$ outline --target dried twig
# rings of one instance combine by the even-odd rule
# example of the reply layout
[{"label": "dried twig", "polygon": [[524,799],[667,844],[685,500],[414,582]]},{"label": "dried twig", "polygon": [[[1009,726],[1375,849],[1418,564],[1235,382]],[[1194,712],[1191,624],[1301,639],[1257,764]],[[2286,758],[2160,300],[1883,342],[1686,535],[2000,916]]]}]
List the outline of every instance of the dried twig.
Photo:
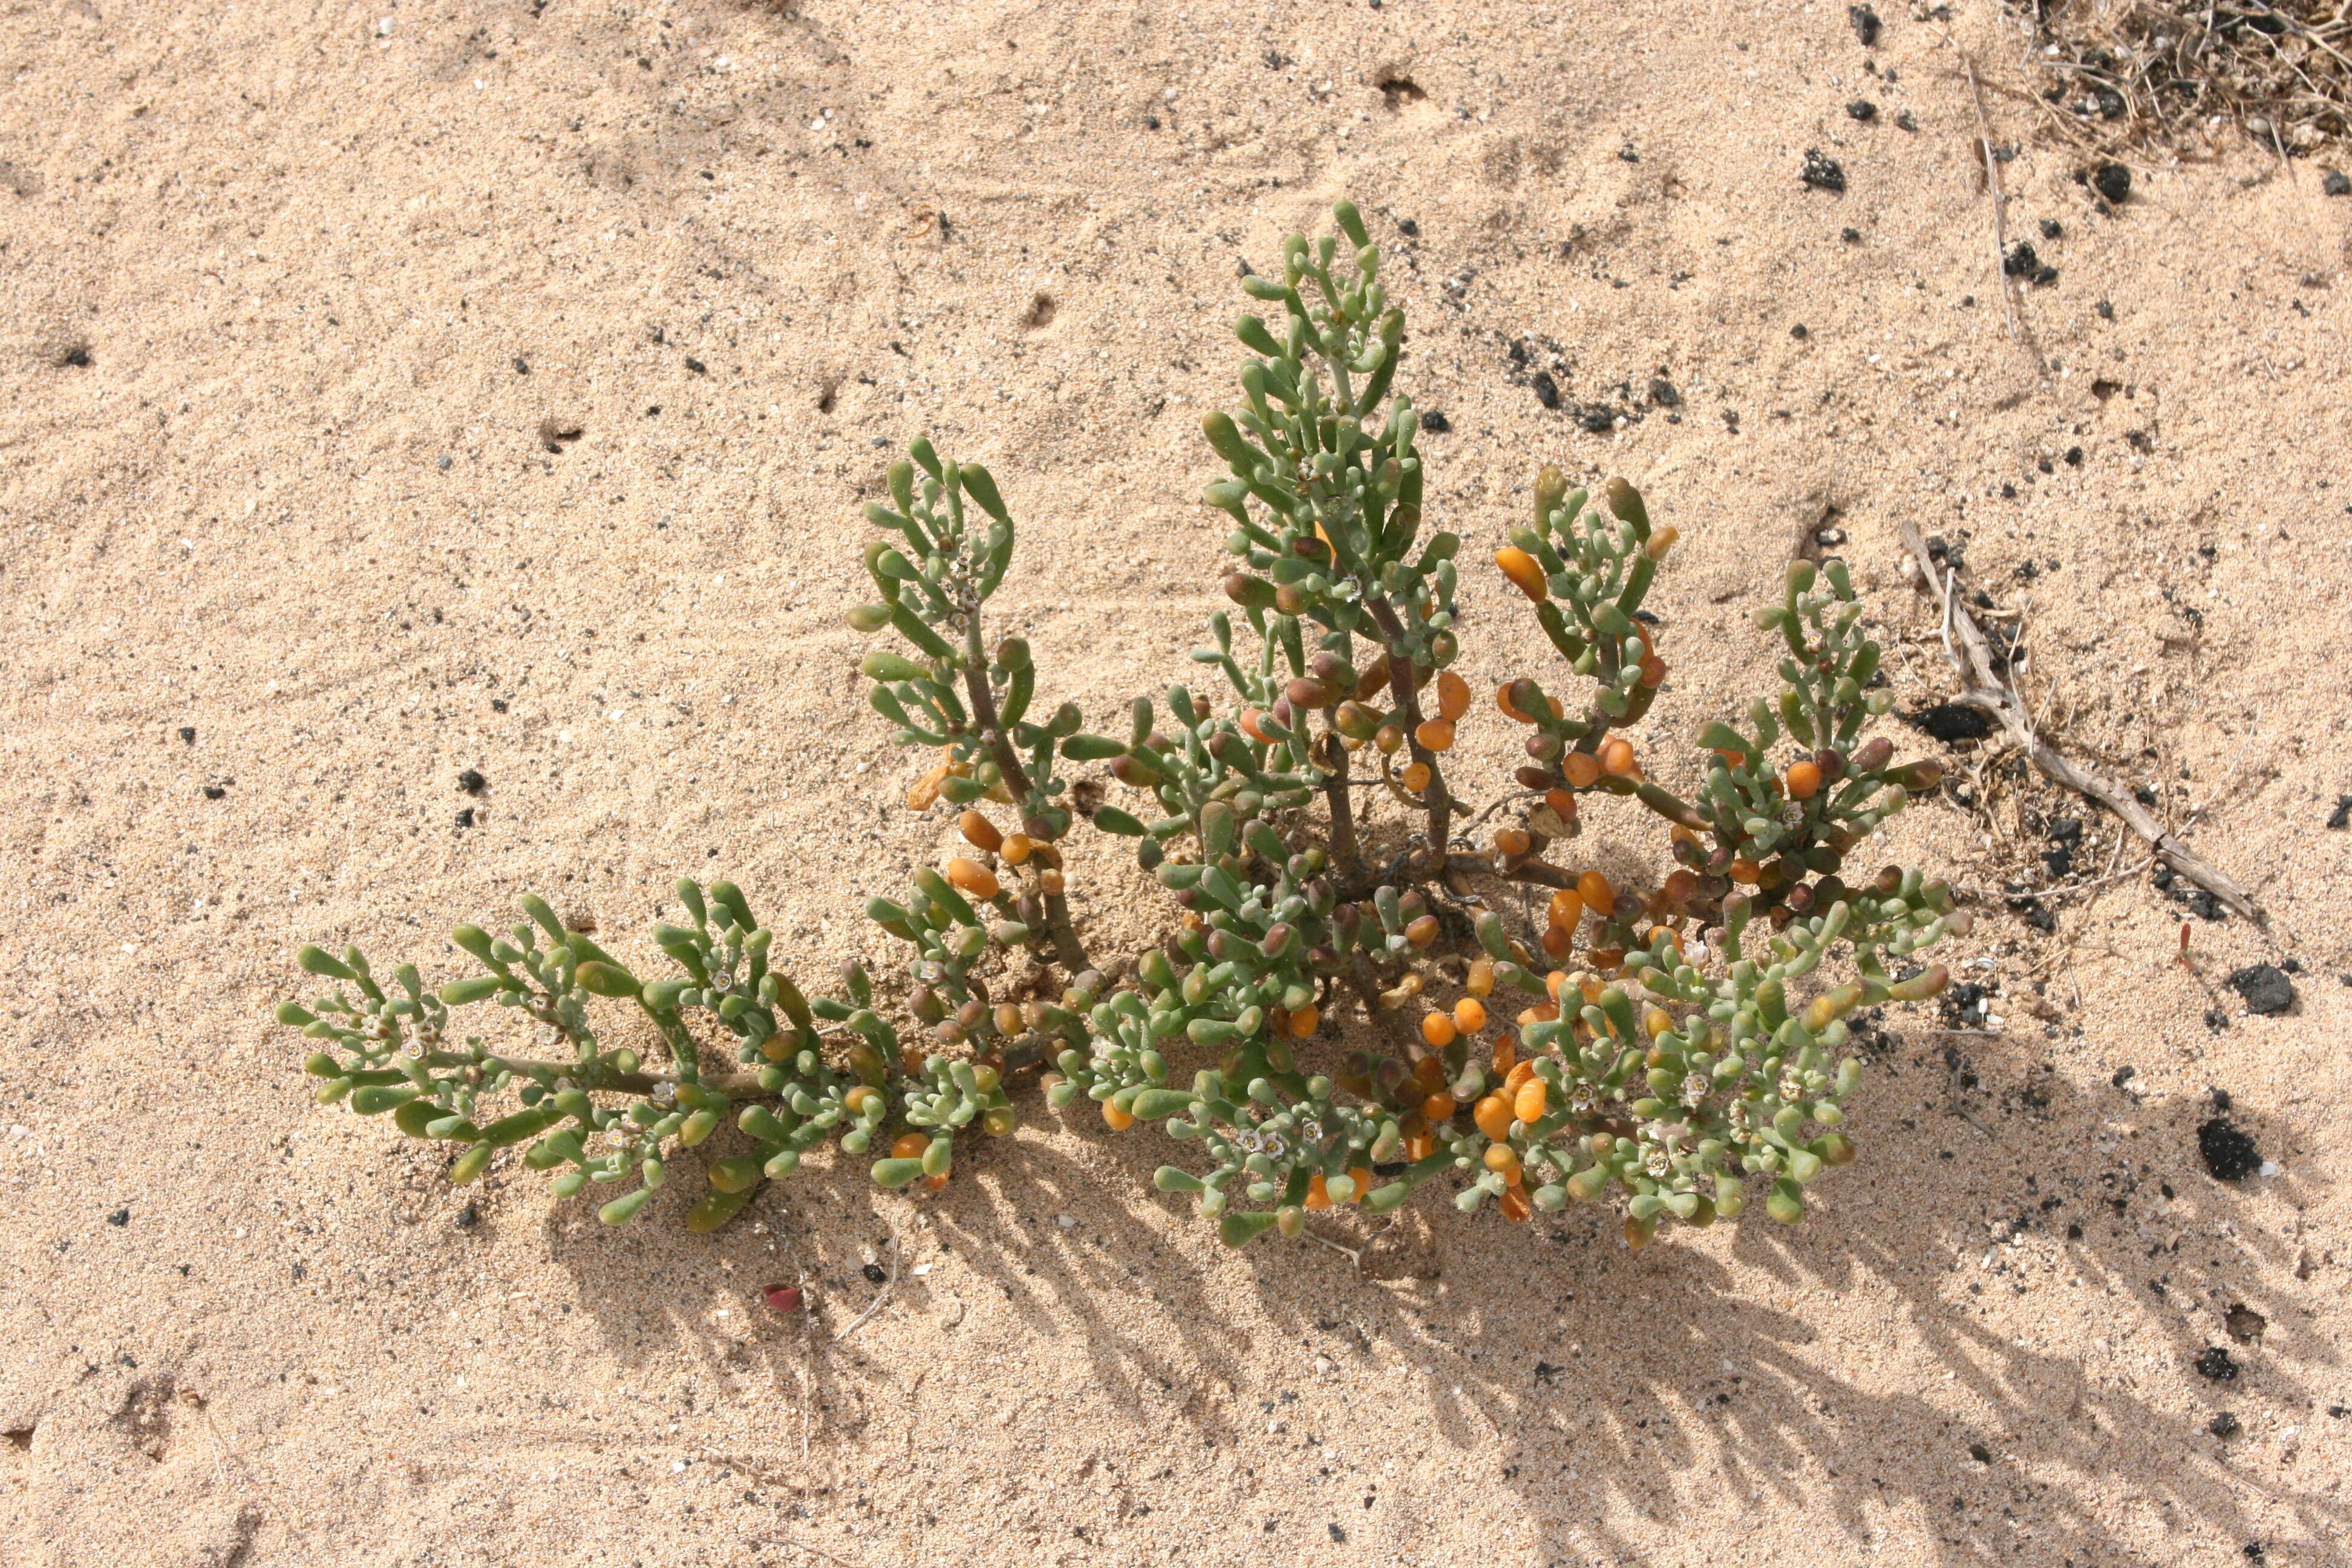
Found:
[{"label": "dried twig", "polygon": [[886,1224],[890,1224],[889,1259],[887,1279],[866,1309],[834,1337],[832,1342],[837,1344],[875,1316],[894,1292],[899,1271],[900,1248],[895,1225],[886,1217]]},{"label": "dried twig", "polygon": [[[1906,520],[1897,523],[1901,536],[1942,600],[1948,650],[1964,684],[1959,700],[1993,717],[2045,776],[2106,806],[2151,845],[2158,857],[2208,891],[2233,911],[2261,926],[2267,916],[2243,889],[2172,836],[2123,786],[2066,758],[2034,732],[2015,689],[1999,673],[1989,642],[1956,592],[1957,576],[1936,563],[1917,528]],[[1951,637],[1957,637],[1959,649],[1951,648]]]},{"label": "dried twig", "polygon": [[856,1568],[852,1563],[824,1550],[787,1536],[775,1535],[751,1538],[750,1543],[756,1545],[774,1545],[806,1553],[841,1568]]},{"label": "dried twig", "polygon": [[241,1456],[230,1446],[213,1415],[208,1402],[194,1389],[185,1389],[180,1393],[180,1401],[199,1413],[223,1457],[233,1465],[247,1485],[259,1493],[290,1535],[296,1533],[293,1520],[272,1490],[258,1479]]},{"label": "dried twig", "polygon": [[1991,196],[1995,246],[1995,283],[2000,293],[2007,336],[2013,341],[2018,337],[2018,327],[2007,269],[2008,247],[2005,236],[2005,200],[1982,99],[1972,57],[1963,51],[1962,56],[1978,127],[1979,150]]},{"label": "dried twig", "polygon": [[1301,1232],[1309,1240],[1349,1258],[1360,1272],[1363,1268],[1360,1250],[1343,1246],[1317,1234],[1310,1229]]}]

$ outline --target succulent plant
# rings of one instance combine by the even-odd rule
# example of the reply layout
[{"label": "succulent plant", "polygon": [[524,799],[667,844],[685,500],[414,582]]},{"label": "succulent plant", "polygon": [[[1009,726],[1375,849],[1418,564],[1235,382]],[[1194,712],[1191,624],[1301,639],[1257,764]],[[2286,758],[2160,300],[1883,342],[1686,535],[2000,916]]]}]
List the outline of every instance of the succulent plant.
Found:
[{"label": "succulent plant", "polygon": [[[712,1229],[830,1140],[889,1187],[947,1185],[961,1132],[1008,1133],[1031,1070],[1056,1111],[1087,1103],[1112,1131],[1157,1121],[1182,1152],[1154,1184],[1191,1194],[1235,1246],[1335,1205],[1392,1209],[1434,1176],[1473,1214],[1490,1202],[1510,1221],[1617,1194],[1635,1246],[1664,1223],[1737,1216],[1754,1184],[1776,1219],[1801,1218],[1811,1181],[1853,1156],[1843,1109],[1860,1070],[1846,1050],[1855,1010],[1935,995],[1947,975],[1908,961],[1968,921],[1948,888],[1899,867],[1846,882],[1845,859],[1937,772],[1863,732],[1888,704],[1844,564],[1798,563],[1758,626],[1785,642],[1780,697],[1698,731],[1704,788],[1688,803],[1646,775],[1633,739],[1667,670],[1641,604],[1675,539],[1622,479],[1595,499],[1545,468],[1533,514],[1494,555],[1567,670],[1504,682],[1495,701],[1528,739],[1488,853],[1462,842],[1444,763],[1475,703],[1457,673],[1457,534],[1423,535],[1418,418],[1392,387],[1406,338],[1360,214],[1339,203],[1336,236],[1289,237],[1280,271],[1243,282],[1282,317],[1241,316],[1243,407],[1203,422],[1227,472],[1202,498],[1232,518],[1227,598],[1194,658],[1229,689],[1213,700],[1179,684],[1133,700],[1120,737],[1089,731],[1074,703],[1041,712],[1028,644],[983,634],[985,607],[1011,567],[1016,529],[992,476],[919,439],[891,469],[865,561],[879,598],[848,618],[886,643],[862,657],[872,705],[904,743],[938,752],[908,807],[957,806],[963,849],[866,913],[908,949],[903,984],[878,1004],[872,977],[850,964],[835,996],[806,997],[771,959],[774,940],[731,883],[676,884],[690,925],[656,924],[654,942],[682,973],[646,983],[534,899],[504,937],[461,926],[455,938],[488,972],[431,991],[404,965],[387,993],[360,953],[303,949],[301,966],[344,987],[278,1015],[319,1040],[320,1098],[458,1145],[451,1179],[469,1181],[511,1143],[562,1193],[635,1181],[598,1212],[617,1225],[642,1208],[677,1155],[734,1122],[687,1223]],[[1115,962],[1092,959],[1067,905],[1064,844],[1081,826],[1124,841],[1174,907],[1161,943]],[[1553,862],[1596,795],[1622,797],[1665,819],[1671,869],[1646,889]],[[455,1012],[494,1002],[539,1044],[530,1059],[450,1040]],[[598,1004],[633,1004],[662,1046],[658,1068],[600,1043],[590,1018]],[[1549,887],[1543,925],[1517,931],[1474,889],[1482,878]],[[1076,775],[1098,765],[1127,795],[1082,806]],[[1404,809],[1406,828],[1375,830],[1383,802]]]}]

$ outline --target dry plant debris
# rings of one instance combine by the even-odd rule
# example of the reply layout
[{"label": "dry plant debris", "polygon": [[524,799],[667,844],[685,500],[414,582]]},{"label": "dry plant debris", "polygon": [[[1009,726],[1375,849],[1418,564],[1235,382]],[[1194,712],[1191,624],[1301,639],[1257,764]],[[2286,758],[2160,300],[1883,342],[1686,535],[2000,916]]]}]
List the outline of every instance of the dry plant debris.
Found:
[{"label": "dry plant debris", "polygon": [[2081,145],[2105,152],[2157,143],[2184,155],[2209,155],[2225,127],[2237,127],[2266,150],[2305,153],[2341,140],[2352,117],[2352,18],[2338,0],[2039,0],[2029,8],[2036,47],[2030,65],[2046,80],[2041,95],[2052,123]]}]

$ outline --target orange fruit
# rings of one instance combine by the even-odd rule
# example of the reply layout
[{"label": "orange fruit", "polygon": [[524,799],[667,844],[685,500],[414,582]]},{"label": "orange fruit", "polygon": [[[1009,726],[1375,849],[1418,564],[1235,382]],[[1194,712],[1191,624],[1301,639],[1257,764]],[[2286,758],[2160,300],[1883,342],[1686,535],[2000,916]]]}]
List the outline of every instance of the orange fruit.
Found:
[{"label": "orange fruit", "polygon": [[1423,1102],[1421,1108],[1423,1115],[1433,1123],[1442,1123],[1449,1120],[1457,1108],[1457,1103],[1450,1095],[1440,1093],[1431,1095]]},{"label": "orange fruit", "polygon": [[1491,1140],[1500,1141],[1507,1136],[1513,1117],[1511,1104],[1498,1094],[1488,1094],[1478,1100],[1474,1108],[1473,1119],[1479,1131]]},{"label": "orange fruit", "polygon": [[1541,946],[1547,957],[1555,961],[1565,961],[1573,951],[1575,937],[1572,928],[1557,925],[1547,927],[1541,941]]},{"label": "orange fruit", "polygon": [[1319,1024],[1319,1012],[1315,1006],[1309,1005],[1291,1013],[1289,1016],[1289,1032],[1294,1037],[1304,1038],[1311,1037],[1316,1031]]},{"label": "orange fruit", "polygon": [[1531,1215],[1531,1203],[1522,1186],[1514,1185],[1507,1188],[1498,1200],[1498,1207],[1506,1218],[1515,1223],[1527,1223]]},{"label": "orange fruit", "polygon": [[1483,1162],[1488,1169],[1503,1174],[1516,1185],[1522,1175],[1522,1164],[1517,1153],[1508,1143],[1496,1142],[1489,1145],[1484,1152]]},{"label": "orange fruit", "polygon": [[1531,1072],[1529,1077],[1517,1087],[1513,1102],[1514,1116],[1519,1121],[1532,1123],[1541,1119],[1545,1111],[1548,1096],[1548,1085],[1542,1079],[1534,1077]]},{"label": "orange fruit", "polygon": [[1562,759],[1561,771],[1572,788],[1580,789],[1591,786],[1601,775],[1601,766],[1598,759],[1590,753],[1580,751],[1571,751]]},{"label": "orange fruit", "polygon": [[1459,675],[1448,670],[1440,672],[1436,678],[1439,716],[1449,722],[1459,721],[1467,710],[1472,700],[1469,686]]},{"label": "orange fruit", "polygon": [[1423,749],[1434,752],[1444,752],[1454,745],[1455,735],[1454,725],[1449,721],[1439,719],[1423,721],[1414,731],[1414,739]]},{"label": "orange fruit", "polygon": [[1585,906],[1580,893],[1576,889],[1560,889],[1552,894],[1548,906],[1548,921],[1551,926],[1572,931],[1582,919]]},{"label": "orange fruit", "polygon": [[1613,776],[1626,776],[1634,773],[1635,763],[1634,752],[1631,743],[1621,737],[1612,737],[1602,743],[1599,751],[1598,759],[1602,769]]},{"label": "orange fruit", "polygon": [[1791,798],[1799,800],[1810,799],[1818,792],[1822,780],[1821,768],[1811,761],[1801,761],[1790,765],[1785,776],[1786,791]]},{"label": "orange fruit", "polygon": [[1317,1173],[1311,1176],[1304,1205],[1307,1209],[1317,1211],[1327,1209],[1332,1205],[1328,1192],[1326,1179],[1322,1173]]},{"label": "orange fruit", "polygon": [[1426,764],[1413,761],[1401,770],[1401,781],[1407,791],[1418,794],[1427,788],[1433,776],[1431,768]]},{"label": "orange fruit", "polygon": [[1607,879],[1596,870],[1587,870],[1578,879],[1577,890],[1586,908],[1605,918],[1612,908],[1616,894]]},{"label": "orange fruit", "polygon": [[992,899],[999,892],[999,884],[994,875],[978,862],[962,858],[956,858],[950,861],[945,872],[948,881],[961,891],[971,897],[984,900]]},{"label": "orange fruit", "polygon": [[1465,996],[1454,1003],[1452,1014],[1453,1023],[1464,1034],[1475,1034],[1486,1026],[1487,1017],[1486,1006],[1476,997]]},{"label": "orange fruit", "polygon": [[1495,848],[1497,854],[1512,858],[1527,855],[1533,847],[1531,836],[1524,829],[1506,827],[1497,829],[1494,837]]},{"label": "orange fruit", "polygon": [[1534,602],[1540,604],[1548,597],[1548,585],[1540,565],[1532,555],[1514,546],[1507,546],[1496,552],[1495,563],[1507,577]]},{"label": "orange fruit", "polygon": [[924,1134],[914,1132],[907,1132],[896,1139],[891,1147],[892,1157],[907,1159],[919,1158],[928,1149],[929,1141]]},{"label": "orange fruit", "polygon": [[1109,1099],[1102,1101],[1102,1115],[1108,1125],[1114,1131],[1123,1131],[1134,1124],[1136,1118],[1130,1113],[1121,1110]]},{"label": "orange fruit", "polygon": [[986,816],[975,809],[966,809],[959,817],[959,827],[963,837],[970,844],[986,853],[995,853],[1003,847],[1003,837]]},{"label": "orange fruit", "polygon": [[1454,1019],[1444,1013],[1433,1011],[1422,1017],[1421,1032],[1423,1038],[1433,1048],[1443,1049],[1453,1043],[1458,1032]]}]

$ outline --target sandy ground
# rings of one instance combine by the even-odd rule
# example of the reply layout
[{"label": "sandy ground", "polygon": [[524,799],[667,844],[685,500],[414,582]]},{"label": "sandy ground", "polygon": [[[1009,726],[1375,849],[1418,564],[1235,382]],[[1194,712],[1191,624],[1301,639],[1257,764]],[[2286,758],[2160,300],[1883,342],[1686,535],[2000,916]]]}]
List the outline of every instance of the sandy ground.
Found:
[{"label": "sandy ground", "polygon": [[[2322,826],[2351,775],[2343,202],[2322,196],[2317,163],[2138,163],[2133,199],[2105,216],[2011,96],[2018,43],[1988,0],[1932,26],[1895,5],[1866,50],[1838,5],[1168,6],[480,3],[183,6],[27,0],[0,16],[0,1560],[28,1564],[427,1563],[2324,1563],[2347,1560],[2347,873],[2352,837]],[[614,1234],[514,1166],[453,1192],[431,1150],[309,1101],[296,1037],[267,1022],[307,939],[459,972],[440,933],[538,889],[629,955],[677,872],[740,878],[807,973],[887,946],[855,912],[942,846],[947,824],[897,805],[917,767],[865,711],[853,668],[858,500],[917,430],[993,466],[1027,531],[1003,619],[1034,639],[1047,689],[1098,712],[1184,671],[1220,568],[1198,416],[1228,395],[1235,270],[1346,193],[1370,215],[1416,332],[1402,384],[1452,426],[1428,437],[1433,518],[1492,549],[1544,458],[1634,478],[1688,542],[1654,598],[1675,673],[1654,722],[1667,778],[1689,773],[1673,741],[1769,679],[1745,612],[1803,528],[1843,529],[1906,708],[1949,692],[1932,607],[1902,576],[1895,520],[1968,540],[1973,575],[2028,621],[2029,689],[2051,733],[2135,784],[2269,906],[2272,929],[2193,919],[2104,818],[1958,746],[1981,812],[1941,799],[1900,822],[1895,847],[1977,889],[1987,918],[1951,954],[1994,994],[1965,1036],[1899,1016],[1855,1110],[1864,1152],[1797,1232],[1757,1219],[1629,1254],[1594,1211],[1518,1229],[1423,1194],[1393,1222],[1328,1225],[1365,1263],[1302,1241],[1234,1253],[1143,1180],[1167,1146],[1032,1113],[937,1199],[877,1194],[854,1165],[819,1166],[714,1239],[676,1226],[683,1195]],[[1985,61],[2012,232],[2055,268],[2005,336],[1959,44]],[[1085,848],[1073,873],[1088,931],[1111,950],[1146,940],[1154,896],[1115,852]],[[1538,634],[1506,588],[1474,573],[1465,633],[1474,679],[1540,668]],[[2198,1162],[2216,1089],[2277,1173],[2224,1185]],[[2241,964],[2296,960],[2295,1008],[2257,1018],[2221,982]],[[1655,864],[1648,825],[1609,819],[1585,842],[1604,868]],[[2001,894],[2116,872],[2035,930]],[[1512,743],[1492,714],[1465,732],[1468,788]],[[904,1268],[883,1310],[834,1343],[867,1305],[895,1231]],[[757,1287],[805,1275],[813,1313],[780,1320]],[[2088,819],[2063,876],[2040,862],[2064,816]],[[1843,163],[1843,196],[1798,183],[1809,147]]]}]

